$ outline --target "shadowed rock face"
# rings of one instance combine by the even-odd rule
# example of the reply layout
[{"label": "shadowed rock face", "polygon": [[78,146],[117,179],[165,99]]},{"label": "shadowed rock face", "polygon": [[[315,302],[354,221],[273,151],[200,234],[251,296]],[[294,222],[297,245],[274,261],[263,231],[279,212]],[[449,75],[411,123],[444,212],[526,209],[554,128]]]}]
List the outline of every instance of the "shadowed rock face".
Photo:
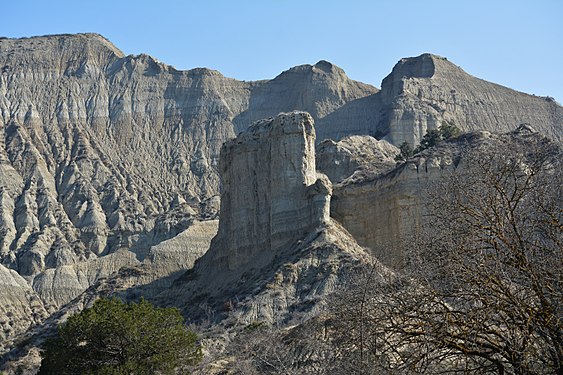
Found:
[{"label": "shadowed rock face", "polygon": [[9,270],[0,264],[0,353],[4,351],[11,343],[10,339],[20,332],[22,332],[34,325],[39,323],[48,316],[48,311],[46,311],[39,297],[21,276],[13,270]]}]

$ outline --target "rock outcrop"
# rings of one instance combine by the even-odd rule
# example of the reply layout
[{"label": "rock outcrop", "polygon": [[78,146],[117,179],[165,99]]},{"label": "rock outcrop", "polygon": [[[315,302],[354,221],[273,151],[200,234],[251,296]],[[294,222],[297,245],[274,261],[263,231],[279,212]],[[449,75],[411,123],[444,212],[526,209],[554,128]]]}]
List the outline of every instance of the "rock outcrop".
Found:
[{"label": "rock outcrop", "polygon": [[531,153],[535,152],[537,145],[552,143],[526,125],[521,125],[516,131],[500,134],[483,131],[466,133],[457,138],[443,142],[418,154],[394,168],[382,174],[376,169],[360,173],[335,185],[331,202],[331,216],[345,227],[360,244],[370,249],[377,258],[389,266],[399,266],[403,260],[402,249],[415,239],[427,214],[430,194],[443,179],[450,176],[454,171],[461,176],[468,170],[475,155],[502,151],[510,148],[527,150]]},{"label": "rock outcrop", "polygon": [[179,71],[147,55],[126,56],[102,36],[92,34],[78,34],[0,40],[0,162],[2,173],[0,177],[0,261],[30,280],[44,270],[85,261],[126,248],[143,257],[151,246],[174,236],[186,228],[186,217],[213,218],[219,192],[218,162],[221,145],[254,120],[297,109],[309,111],[317,124],[318,141],[328,138],[336,139],[352,134],[369,134],[397,144],[405,140],[415,144],[428,128],[437,127],[444,121],[452,122],[464,130],[476,129],[501,130],[516,123],[527,122],[541,132],[557,140],[561,139],[562,108],[552,101],[524,94],[474,78],[444,59],[426,54],[415,58],[403,59],[383,82],[382,90],[349,79],[341,69],[326,61],[292,68],[270,81],[244,82],[224,77],[218,72],[203,68]]},{"label": "rock outcrop", "polygon": [[401,59],[390,74],[383,80],[381,90],[377,95],[380,99],[379,105],[382,113],[377,130],[387,140],[396,145],[406,141],[413,145],[417,145],[428,129],[436,129],[445,121],[454,124],[464,131],[487,130],[493,132],[508,132],[522,123],[528,123],[542,134],[560,143],[563,141],[563,108],[549,97],[540,97],[523,93],[473,77],[443,57],[429,54],[424,54],[417,57]]},{"label": "rock outcrop", "polygon": [[[532,96],[474,78],[444,59],[429,54],[401,60],[379,89],[350,79],[339,68],[325,61],[292,68],[271,80],[246,82],[224,77],[218,72],[203,67],[181,72],[147,55],[127,56],[99,34],[77,34],[14,39],[0,38],[0,252],[1,278],[7,287],[0,302],[0,313],[16,315],[5,338],[26,329],[104,280],[115,280],[120,270],[142,268],[144,274],[127,279],[146,286],[135,291],[152,295],[169,285],[205,251],[218,223],[201,221],[217,219],[221,207],[222,222],[212,249],[191,275],[216,275],[212,286],[237,278],[248,293],[254,280],[264,290],[280,272],[287,281],[282,294],[289,302],[275,310],[287,312],[304,294],[313,300],[331,288],[313,287],[307,292],[294,285],[312,285],[309,278],[318,278],[326,286],[345,276],[344,268],[328,266],[342,257],[350,265],[363,260],[362,250],[345,230],[327,217],[332,184],[327,177],[316,173],[314,146],[327,138],[333,139],[319,145],[318,168],[337,184],[332,212],[362,244],[374,247],[381,236],[394,236],[391,228],[404,228],[403,217],[411,209],[415,172],[439,165],[449,165],[448,157],[412,166],[412,162],[385,177],[376,177],[392,166],[395,148],[381,139],[396,145],[405,140],[416,144],[426,130],[447,121],[465,130],[503,131],[523,122],[561,143],[562,107],[550,99]],[[247,132],[248,123],[293,110],[308,111],[257,123]],[[286,275],[275,259],[288,259],[297,271]],[[193,298],[201,284],[184,282],[176,290],[189,289]],[[368,221],[384,214],[389,213],[375,230]],[[394,197],[369,185],[373,183],[398,192]],[[220,173],[224,174],[224,202],[220,202]],[[412,173],[402,184],[395,177]],[[221,146],[226,142],[224,157],[220,162]],[[257,270],[265,271],[263,275],[248,276]],[[274,296],[267,293],[267,302],[272,303]],[[376,137],[346,137],[359,134]]]},{"label": "rock outcrop", "polygon": [[22,277],[14,271],[0,265],[0,353],[3,353],[13,343],[13,339],[19,334],[36,325],[41,323],[52,311],[46,311],[39,297]]},{"label": "rock outcrop", "polygon": [[316,155],[317,169],[328,176],[332,183],[338,183],[357,174],[354,178],[367,174],[379,174],[387,171],[395,167],[396,163],[394,159],[399,152],[399,149],[388,142],[383,140],[378,140],[370,136],[350,136],[338,141],[326,140],[319,144],[316,149]]},{"label": "rock outcrop", "polygon": [[349,101],[377,92],[374,87],[350,80],[342,70],[326,62],[293,68],[271,81],[244,82],[224,77],[218,72],[201,68],[185,71],[178,71],[147,55],[126,56],[102,36],[91,34],[78,34],[0,40],[0,163],[2,170],[0,177],[0,256],[4,264],[30,279],[44,270],[85,261],[125,248],[143,256],[150,247],[186,229],[187,217],[214,218],[219,190],[218,162],[221,145],[247,126],[250,121],[294,109],[310,110],[320,120]]},{"label": "rock outcrop", "polygon": [[232,141],[227,142],[222,149],[220,162],[223,185],[218,234],[213,240],[209,251],[197,261],[195,267],[175,282],[172,288],[159,297],[168,303],[178,305],[194,319],[203,317],[219,320],[231,318],[241,322],[263,321],[281,323],[315,314],[326,301],[325,297],[348,279],[355,270],[369,261],[370,257],[341,226],[329,217],[330,208],[331,184],[326,176],[317,172],[315,166],[315,132],[313,119],[308,113],[294,112],[256,122]]},{"label": "rock outcrop", "polygon": [[233,119],[237,132],[244,130],[252,123],[281,113],[293,110],[300,110],[308,112],[315,121],[318,142],[327,139],[339,139],[342,135],[356,134],[352,129],[362,128],[369,122],[367,118],[361,114],[353,114],[347,110],[345,122],[335,118],[330,115],[347,104],[378,92],[373,86],[350,80],[342,69],[326,61],[320,61],[314,65],[302,65],[294,67],[282,73],[272,80],[253,83],[248,108]]},{"label": "rock outcrop", "polygon": [[315,130],[313,126],[314,119],[307,113],[293,112],[257,122],[236,138],[223,146],[220,162],[220,168],[223,185],[221,200],[220,221],[218,234],[209,253],[213,267],[218,270],[226,269],[233,270],[243,268],[250,260],[254,263],[263,258],[263,262],[269,262],[275,254],[275,250],[287,245],[303,237],[310,230],[329,221],[331,186],[330,182],[325,176],[318,176],[315,167]]}]

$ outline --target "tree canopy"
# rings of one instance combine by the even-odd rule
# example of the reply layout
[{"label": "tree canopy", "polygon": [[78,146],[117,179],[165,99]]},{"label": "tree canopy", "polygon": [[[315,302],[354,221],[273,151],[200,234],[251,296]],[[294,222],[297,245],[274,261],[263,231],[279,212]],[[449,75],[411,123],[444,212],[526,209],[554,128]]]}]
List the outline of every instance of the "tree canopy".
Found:
[{"label": "tree canopy", "polygon": [[109,299],[103,298],[96,301],[92,307],[72,316],[58,327],[58,337],[46,341],[44,348],[43,358],[39,374],[153,374],[157,372],[163,374],[172,374],[177,367],[193,365],[201,360],[201,349],[197,342],[196,334],[186,329],[182,315],[176,308],[156,308],[144,299],[137,303],[125,303],[118,299]]},{"label": "tree canopy", "polygon": [[447,121],[443,121],[438,129],[430,129],[423,137],[419,145],[415,149],[406,141],[399,145],[399,154],[395,157],[395,161],[402,162],[407,160],[415,154],[434,146],[442,141],[457,137],[462,133],[459,128],[453,124],[448,123]]}]

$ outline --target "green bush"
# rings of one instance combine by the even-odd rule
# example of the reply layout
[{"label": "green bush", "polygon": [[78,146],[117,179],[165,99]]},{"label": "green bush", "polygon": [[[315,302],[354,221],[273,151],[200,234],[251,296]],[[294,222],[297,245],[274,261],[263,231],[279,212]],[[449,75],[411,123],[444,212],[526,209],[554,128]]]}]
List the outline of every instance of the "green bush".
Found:
[{"label": "green bush", "polygon": [[414,153],[418,153],[422,151],[432,147],[444,140],[447,140],[459,136],[461,133],[460,129],[453,124],[448,123],[447,121],[443,121],[441,125],[438,129],[434,129],[428,130],[422,139],[418,147],[414,151]]},{"label": "green bush", "polygon": [[156,308],[143,298],[139,303],[127,304],[118,299],[99,299],[92,307],[72,316],[58,327],[58,337],[49,340],[45,343],[43,357],[39,374],[152,374],[156,373],[173,374],[176,367],[197,364],[202,358],[201,348],[197,343],[197,335],[186,329],[183,318],[176,308]]},{"label": "green bush", "polygon": [[400,162],[408,160],[413,154],[414,151],[411,145],[406,141],[399,145],[399,147],[400,153],[395,156],[395,161]]}]

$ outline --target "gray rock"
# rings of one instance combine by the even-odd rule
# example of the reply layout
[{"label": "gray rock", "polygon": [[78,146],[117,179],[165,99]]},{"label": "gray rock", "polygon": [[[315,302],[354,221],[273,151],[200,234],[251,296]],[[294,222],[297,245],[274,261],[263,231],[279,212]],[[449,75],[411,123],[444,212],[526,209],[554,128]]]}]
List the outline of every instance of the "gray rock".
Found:
[{"label": "gray rock", "polygon": [[332,191],[329,179],[317,176],[315,165],[315,131],[312,118],[309,114],[301,112],[293,112],[257,122],[233,140],[224,144],[221,154],[220,168],[223,185],[218,236],[214,238],[212,247],[206,256],[212,266],[214,272],[221,272],[226,269],[230,270],[245,269],[249,261],[256,265],[260,260],[265,264],[271,261],[275,254],[275,250],[286,246],[303,237],[312,229],[329,221],[329,204]]},{"label": "gray rock", "polygon": [[255,123],[233,140],[226,143],[221,152],[220,168],[223,185],[218,235],[213,239],[210,250],[198,260],[193,268],[175,282],[171,288],[160,295],[158,300],[181,307],[193,320],[230,321],[234,324],[248,324],[253,321],[265,321],[277,324],[286,324],[290,321],[299,322],[322,311],[329,295],[340,285],[350,278],[361,266],[371,261],[369,256],[343,228],[329,217],[332,186],[329,178],[315,171],[315,131],[312,118],[308,113],[292,112]]},{"label": "gray rock", "polygon": [[383,140],[379,141],[370,136],[350,136],[338,141],[326,140],[317,146],[316,155],[317,169],[321,171],[327,175],[333,183],[339,183],[355,174],[363,174],[367,173],[376,174],[382,173],[391,169],[396,165],[394,158],[399,152],[398,148],[388,142]]},{"label": "gray rock", "polygon": [[126,56],[102,36],[94,34],[79,34],[0,40],[0,133],[1,187],[1,210],[0,255],[4,264],[31,278],[44,270],[97,258],[125,247],[143,258],[151,246],[182,231],[186,226],[162,233],[163,227],[154,227],[160,222],[168,222],[167,216],[199,216],[206,219],[217,217],[219,187],[218,164],[220,146],[254,120],[295,109],[309,110],[319,119],[352,100],[377,92],[374,87],[348,79],[341,69],[327,62],[293,68],[271,81],[243,82],[223,77],[219,72],[201,68],[181,72],[147,55]]},{"label": "gray rock", "polygon": [[390,74],[383,80],[380,94],[381,100],[380,104],[384,114],[380,120],[377,131],[393,144],[398,145],[405,140],[415,146],[428,130],[438,128],[444,121],[457,126],[464,131],[487,130],[493,132],[507,132],[524,122],[528,123],[541,133],[560,143],[563,141],[561,129],[563,122],[563,108],[555,102],[546,97],[540,97],[523,93],[473,77],[443,57],[429,54],[424,54],[417,57],[401,59]]},{"label": "gray rock", "polygon": [[381,261],[390,266],[400,266],[403,260],[402,249],[414,239],[428,212],[428,194],[440,180],[454,172],[461,173],[468,168],[467,152],[482,152],[501,149],[507,145],[527,147],[534,153],[533,144],[551,143],[538,133],[534,133],[529,126],[525,125],[510,133],[497,134],[486,131],[466,133],[456,139],[443,142],[418,154],[386,173],[368,172],[356,175],[334,185],[331,206],[331,216],[348,230],[360,245],[367,247]]},{"label": "gray rock", "polygon": [[0,265],[0,354],[12,345],[17,335],[42,322],[53,310],[47,311],[38,295],[32,289],[25,280],[16,272]]}]

